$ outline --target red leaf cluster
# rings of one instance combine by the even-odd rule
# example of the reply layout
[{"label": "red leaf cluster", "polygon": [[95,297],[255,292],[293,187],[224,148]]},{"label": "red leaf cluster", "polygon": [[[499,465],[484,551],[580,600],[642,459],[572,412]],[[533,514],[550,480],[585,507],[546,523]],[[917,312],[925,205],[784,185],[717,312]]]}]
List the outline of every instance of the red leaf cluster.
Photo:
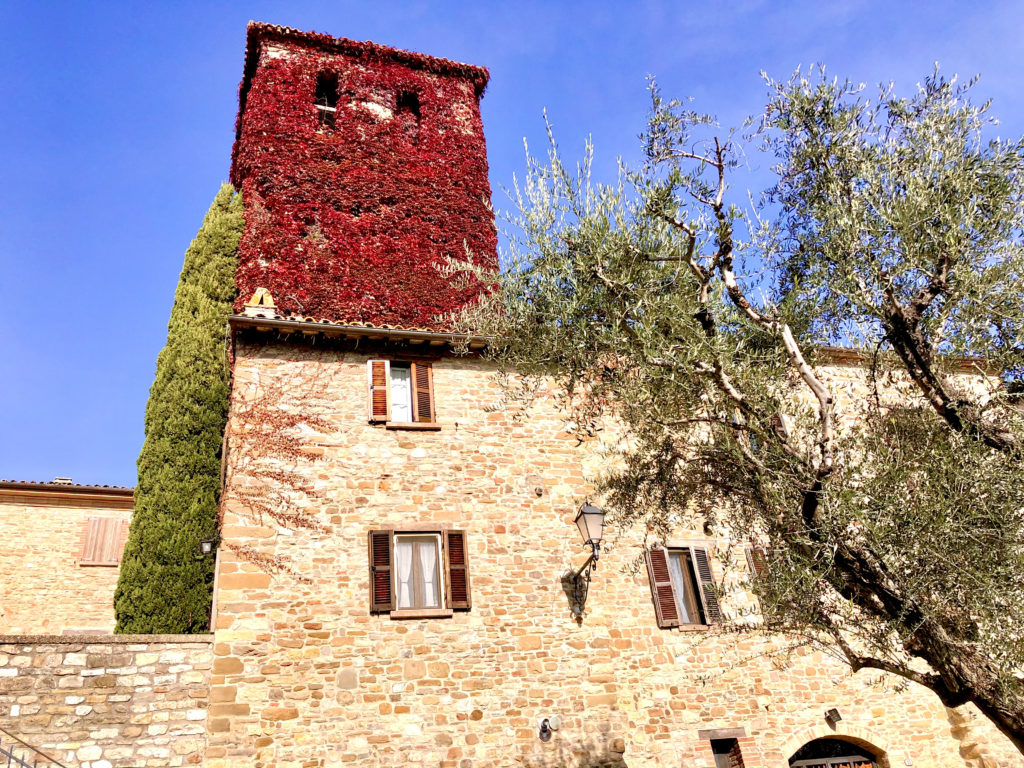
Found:
[{"label": "red leaf cluster", "polygon": [[[491,211],[487,161],[479,104],[487,71],[367,44],[302,34],[258,39],[255,66],[245,74],[231,179],[244,194],[246,222],[239,249],[237,311],[259,286],[268,289],[283,312],[338,322],[355,322],[391,327],[443,329],[442,317],[477,298],[485,286],[462,275],[446,279],[438,270],[447,257],[464,259],[467,247],[477,263],[496,268],[496,235]],[[325,77],[337,79],[337,104],[332,126],[324,126],[316,102],[317,83]]]}]

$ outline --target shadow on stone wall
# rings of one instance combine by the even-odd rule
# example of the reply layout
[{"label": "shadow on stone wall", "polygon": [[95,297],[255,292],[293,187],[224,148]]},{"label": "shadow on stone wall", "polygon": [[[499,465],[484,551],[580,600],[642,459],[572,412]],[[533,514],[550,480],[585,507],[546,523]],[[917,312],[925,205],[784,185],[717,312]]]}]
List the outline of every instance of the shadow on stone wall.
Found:
[{"label": "shadow on stone wall", "polygon": [[563,730],[547,743],[537,741],[535,745],[523,750],[522,765],[526,768],[629,768],[624,758],[624,739],[614,736],[610,724],[603,723],[593,728],[596,732],[582,739],[575,740]]},{"label": "shadow on stone wall", "polygon": [[[980,724],[985,718],[969,704],[955,709],[945,708],[946,716],[950,726],[950,733],[958,744],[958,750],[966,768],[995,768],[1004,764],[993,756],[994,745],[987,742],[985,730]],[[1009,766],[1014,763],[1004,763]]]}]

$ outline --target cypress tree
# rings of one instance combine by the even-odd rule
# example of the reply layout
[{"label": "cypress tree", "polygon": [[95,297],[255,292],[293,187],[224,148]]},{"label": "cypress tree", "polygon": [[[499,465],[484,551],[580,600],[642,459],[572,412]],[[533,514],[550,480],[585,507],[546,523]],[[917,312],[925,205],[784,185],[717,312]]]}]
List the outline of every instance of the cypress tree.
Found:
[{"label": "cypress tree", "polygon": [[211,604],[214,559],[198,555],[199,541],[217,536],[222,442],[229,405],[229,371],[226,340],[226,321],[236,294],[235,277],[238,245],[243,226],[241,196],[227,183],[221,187],[185,257],[169,321],[167,342],[157,358],[156,374],[145,412],[145,440],[137,463],[138,475],[134,513],[115,595],[116,631],[120,633],[194,633],[206,631]]}]

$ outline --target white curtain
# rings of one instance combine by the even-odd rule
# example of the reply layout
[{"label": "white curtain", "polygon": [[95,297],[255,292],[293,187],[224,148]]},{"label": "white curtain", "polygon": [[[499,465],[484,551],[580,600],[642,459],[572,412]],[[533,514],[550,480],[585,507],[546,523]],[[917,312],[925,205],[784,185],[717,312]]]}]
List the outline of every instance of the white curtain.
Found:
[{"label": "white curtain", "polygon": [[677,597],[677,604],[681,614],[680,618],[683,623],[695,623],[695,618],[689,615],[687,595],[689,591],[689,582],[684,573],[684,568],[683,557],[677,553],[671,553],[669,557],[669,563],[671,574],[671,579],[673,583]]},{"label": "white curtain", "polygon": [[413,542],[405,542],[398,540],[395,546],[395,551],[397,567],[398,595],[397,608],[413,608],[412,560],[413,554]]},{"label": "white curtain", "polygon": [[434,542],[422,542],[419,547],[421,571],[424,588],[424,595],[425,607],[439,607],[438,592],[436,582],[436,572],[437,550]]},{"label": "white curtain", "polygon": [[391,420],[397,422],[412,422],[412,400],[411,369],[406,367],[390,365],[391,387]]}]

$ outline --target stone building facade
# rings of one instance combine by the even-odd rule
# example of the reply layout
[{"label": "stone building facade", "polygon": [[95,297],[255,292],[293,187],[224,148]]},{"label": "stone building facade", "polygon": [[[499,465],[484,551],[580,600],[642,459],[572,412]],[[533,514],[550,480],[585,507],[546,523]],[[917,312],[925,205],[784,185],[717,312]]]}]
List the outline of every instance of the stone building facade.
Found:
[{"label": "stone building facade", "polygon": [[[415,765],[430,766],[784,766],[800,758],[853,765],[975,766],[1021,764],[990,726],[969,709],[948,712],[931,693],[870,673],[855,674],[821,653],[787,649],[787,638],[724,631],[703,581],[727,581],[744,566],[742,543],[710,539],[697,531],[678,531],[644,567],[649,542],[637,530],[613,531],[579,618],[567,577],[585,558],[572,518],[592,493],[605,458],[599,443],[581,445],[569,434],[553,393],[545,392],[525,411],[507,405],[496,372],[471,339],[461,355],[437,313],[424,322],[422,310],[452,292],[439,267],[463,254],[451,244],[463,237],[479,261],[494,263],[493,243],[465,198],[490,194],[478,178],[451,179],[456,154],[473,173],[487,167],[478,108],[487,72],[466,65],[264,25],[250,27],[232,178],[247,194],[247,220],[240,250],[238,314],[232,318],[234,368],[214,624],[207,766]],[[383,197],[369,205],[345,196],[366,191],[361,163]],[[859,368],[839,363],[833,369],[855,399]],[[415,174],[426,166],[449,169],[438,189]],[[376,225],[417,234],[398,250]],[[325,184],[311,187],[294,169],[297,157]],[[451,217],[436,219],[438,198],[448,195]],[[411,97],[417,104],[414,123],[401,110]]]},{"label": "stone building facade", "polygon": [[118,577],[118,567],[133,507],[133,488],[73,484],[70,480],[59,479],[50,483],[37,482],[0,481],[0,538],[5,544],[0,551],[0,634],[111,632],[114,626],[113,593]]},{"label": "stone building facade", "polygon": [[[210,637],[0,636],[0,730],[16,730],[82,768],[199,764],[212,768],[375,766],[588,768],[592,766],[1010,768],[1024,761],[974,708],[945,709],[931,692],[876,672],[859,672],[785,638],[715,620],[739,605],[702,592],[703,582],[736,583],[748,566],[743,542],[683,529],[658,542],[635,530],[609,530],[582,609],[569,577],[588,557],[573,521],[609,460],[600,439],[580,444],[569,432],[555,392],[542,389],[529,409],[507,402],[499,373],[480,351],[485,342],[446,331],[442,316],[482,288],[447,283],[443,266],[468,243],[481,263],[496,263],[479,103],[488,73],[466,64],[254,23],[249,30],[232,179],[246,195],[246,227],[240,247],[238,312],[230,318],[234,383],[225,444],[221,531]],[[55,610],[52,626],[33,619],[23,580],[7,576],[27,554],[42,561],[47,552],[27,551],[0,563],[9,633],[111,628],[115,567],[87,600],[105,604],[95,615]],[[0,509],[0,524],[19,542],[63,526],[68,550],[109,559],[111,527],[72,546],[90,509],[60,510],[8,505]],[[837,356],[827,369],[847,410],[864,392],[864,372],[856,360]],[[31,582],[49,605],[51,585],[36,577]],[[109,514],[127,520],[130,504]]]},{"label": "stone building facade", "polygon": [[[502,406],[501,386],[487,360],[409,344],[287,334],[269,321],[265,330],[240,333],[236,350],[234,400],[229,435],[231,450],[219,575],[207,766],[393,765],[494,766],[716,766],[711,741],[737,739],[745,766],[784,766],[804,743],[831,735],[868,750],[880,765],[949,767],[1021,764],[999,734],[973,710],[947,711],[932,693],[869,671],[854,674],[835,660],[805,649],[785,654],[786,639],[698,624],[660,629],[646,570],[636,565],[646,543],[639,532],[611,530],[580,621],[575,620],[562,578],[586,558],[573,518],[602,466],[599,446],[579,446],[568,434],[552,394],[546,392],[525,415]],[[469,571],[470,608],[429,613],[372,612],[370,534],[381,529],[416,534],[463,530]],[[436,419],[430,430],[368,423],[367,368],[374,359],[430,361]],[[290,428],[301,437],[302,452],[288,460],[254,440],[254,415],[268,406],[297,416]],[[296,526],[255,511],[231,490],[259,487],[277,498],[282,469],[303,480],[289,489],[289,512],[315,520],[320,527]],[[706,547],[717,581],[745,567],[741,545],[681,530],[666,545]],[[864,370],[838,365],[833,376],[848,380],[839,389],[855,397]],[[550,741],[540,740],[539,722],[561,720]],[[825,713],[833,708],[843,718],[830,726]]]}]

